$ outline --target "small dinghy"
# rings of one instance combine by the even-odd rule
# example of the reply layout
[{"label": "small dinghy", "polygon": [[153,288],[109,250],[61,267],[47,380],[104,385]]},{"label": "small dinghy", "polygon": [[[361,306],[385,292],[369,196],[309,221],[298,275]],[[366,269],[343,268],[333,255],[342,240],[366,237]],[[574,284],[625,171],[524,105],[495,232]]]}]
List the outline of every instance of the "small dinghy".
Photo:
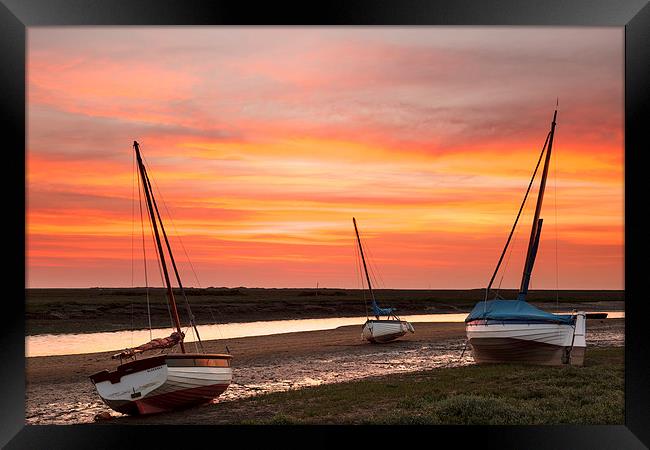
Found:
[{"label": "small dinghy", "polygon": [[[202,346],[196,325],[188,303],[186,303],[190,324],[194,330],[200,347],[196,353],[187,353],[183,340],[185,335],[181,330],[181,325],[161,239],[161,233],[165,242],[168,256],[175,273],[179,288],[185,298],[185,294],[168,239],[159,213],[149,178],[141,157],[138,143],[134,141],[139,176],[146,199],[146,203],[157,248],[157,253],[167,289],[170,310],[175,330],[169,337],[152,339],[148,343],[121,351],[111,357],[120,360],[120,365],[112,371],[106,370],[93,374],[90,378],[102,400],[111,408],[117,412],[134,415],[155,413],[174,410],[211,401],[227,389],[232,379],[231,355],[202,353]],[[138,359],[138,355],[153,350],[168,352]],[[169,353],[178,348],[181,353]]]},{"label": "small dinghy", "polygon": [[368,319],[362,329],[362,337],[372,343],[383,343],[391,341],[403,336],[408,332],[414,333],[414,328],[410,323],[404,320],[400,320],[396,315],[392,315],[385,320],[377,319]]},{"label": "small dinghy", "polygon": [[[363,249],[360,239],[355,217],[353,221],[360,255],[371,299],[371,306],[375,319],[368,318],[362,328],[362,338],[372,343],[383,343],[392,341],[404,335],[408,332],[414,333],[414,328],[409,322],[400,319],[394,312],[394,308],[383,308],[379,307],[374,296]],[[385,316],[385,320],[380,318]]]}]

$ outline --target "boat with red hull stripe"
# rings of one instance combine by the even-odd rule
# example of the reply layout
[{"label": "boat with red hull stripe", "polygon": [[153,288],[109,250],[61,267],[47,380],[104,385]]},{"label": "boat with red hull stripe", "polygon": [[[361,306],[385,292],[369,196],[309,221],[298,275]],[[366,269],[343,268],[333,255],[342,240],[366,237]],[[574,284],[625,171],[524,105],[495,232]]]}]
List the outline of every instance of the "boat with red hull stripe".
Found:
[{"label": "boat with red hull stripe", "polygon": [[[121,364],[113,371],[105,370],[89,376],[102,400],[115,411],[127,414],[149,414],[175,410],[211,401],[225,391],[232,381],[231,354],[212,354],[199,352],[198,346],[202,347],[200,336],[184,290],[171,248],[156,202],[149,177],[140,152],[139,144],[134,141],[133,145],[137,162],[137,172],[144,193],[151,226],[157,248],[157,254],[167,290],[170,313],[175,330],[170,337],[151,339],[148,343],[132,348],[125,349],[111,358],[120,360]],[[164,239],[168,257],[175,274],[177,283],[185,300],[189,321],[197,339],[197,353],[187,353],[183,340],[185,336],[181,329],[181,325],[161,238],[161,234]],[[154,350],[171,352],[147,357],[141,357],[137,355]],[[180,353],[174,353],[175,349],[180,349]]]}]

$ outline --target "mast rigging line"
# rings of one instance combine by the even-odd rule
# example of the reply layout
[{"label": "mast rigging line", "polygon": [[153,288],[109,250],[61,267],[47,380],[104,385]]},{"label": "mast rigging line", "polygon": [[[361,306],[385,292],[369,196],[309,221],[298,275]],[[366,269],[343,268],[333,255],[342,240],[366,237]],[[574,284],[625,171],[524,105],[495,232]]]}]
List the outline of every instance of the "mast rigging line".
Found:
[{"label": "mast rigging line", "polygon": [[195,279],[199,288],[203,288],[201,284],[198,277],[188,253],[183,243],[181,236],[176,227],[174,221],[161,192],[157,185],[156,181],[154,179],[154,186],[158,192],[160,196],[161,200],[171,224],[174,231],[175,235],[178,240],[185,255],[186,259],[189,264]]},{"label": "mast rigging line", "polygon": [[368,267],[368,271],[375,290],[380,289],[384,289],[385,285],[374,263],[374,255],[369,248],[365,242],[361,242],[361,246],[363,247],[364,253]]},{"label": "mast rigging line", "polygon": [[494,272],[486,288],[485,301],[486,303],[488,298],[490,289],[494,281],[509,245],[514,232],[524,207],[529,194],[540,164],[547,147],[551,134],[550,130],[547,135],[547,136],[530,181],[521,205],[512,228],[510,232],[503,250],[501,254]]},{"label": "mast rigging line", "polygon": [[372,288],[369,274],[364,253],[355,218],[353,216],[353,222],[356,236],[359,247],[359,250],[363,264],[368,285],[369,290],[373,304],[373,312],[377,320],[379,320],[378,309],[377,311],[378,306],[376,302]]},{"label": "mast rigging line", "polygon": [[556,154],[553,164],[554,172],[554,199],[555,221],[555,255],[556,295],[556,309],[559,309],[559,273],[558,250],[558,235],[557,212],[557,158],[557,149]]},{"label": "mast rigging line", "polygon": [[[199,343],[202,349],[202,343],[194,319],[194,317],[191,311],[180,277],[171,249],[167,234],[163,225],[160,213],[154,196],[152,195],[153,204],[161,229],[165,242],[167,250],[177,281],[179,287],[184,298],[190,324],[193,328]],[[145,178],[150,191],[153,191],[150,180],[147,173],[145,171]]]},{"label": "mast rigging line", "polygon": [[379,270],[374,261],[376,260],[375,256],[371,249],[367,245],[362,243],[368,257],[367,261],[369,266],[371,277],[375,286],[385,290],[386,286],[382,276]]},{"label": "mast rigging line", "polygon": [[[203,288],[202,287],[192,263],[187,251],[183,243],[181,236],[176,227],[172,216],[170,212],[161,190],[160,190],[155,179],[153,179],[153,186],[155,187],[157,194],[158,194],[167,214],[167,217],[172,225],[173,230],[174,228],[175,235],[179,242],[182,248],[193,273],[195,279],[199,288]],[[143,155],[143,160],[148,171],[153,173],[148,162]]]},{"label": "mast rigging line", "polygon": [[[135,287],[134,286],[134,246],[135,224],[135,177],[136,179],[135,170],[135,155],[133,155],[132,162],[132,197],[131,195],[132,203],[132,216],[131,239],[131,288]],[[133,346],[133,305],[131,302],[131,346]]]},{"label": "mast rigging line", "polygon": [[536,255],[538,248],[542,224],[540,217],[545,190],[549,166],[553,143],[554,133],[556,127],[557,109],[557,105],[551,122],[550,137],[546,153],[544,166],[540,183],[535,210],[535,211],[524,268],[518,298],[523,300],[528,293],[531,276]]},{"label": "mast rigging line", "polygon": [[[193,328],[195,334],[199,345],[203,351],[203,345],[199,334],[194,315],[191,308],[174,259],[171,250],[166,231],[162,225],[162,220],[154,197],[154,205],[163,233],[169,256],[174,270],[178,285],[183,296],[190,324]],[[197,282],[200,288],[200,283],[191,261],[176,227],[163,196],[155,180],[155,178],[153,183],[165,209],[174,230],[192,270],[192,271]],[[147,180],[150,190],[152,190],[150,178],[147,173]],[[148,161],[143,157],[144,164],[149,167]]]},{"label": "mast rigging line", "polygon": [[[155,218],[151,200],[153,193],[148,190],[147,184],[143,183],[145,192],[147,199],[147,203],[156,238],[156,243],[158,247],[161,263],[165,277],[169,298],[172,305],[174,316],[174,321],[178,332],[182,337],[182,332],[176,306],[173,292],[164,258],[162,246]],[[140,170],[141,178],[146,180],[146,171],[140,156],[139,145],[135,140],[133,144],[136,154]],[[182,353],[185,353],[185,348],[182,339],[179,342]],[[162,222],[160,224],[162,229],[164,229]]]},{"label": "mast rigging line", "polygon": [[508,256],[506,259],[505,265],[495,293],[495,298],[498,298],[501,286],[506,272],[515,246],[517,242],[519,231],[518,227],[515,232],[514,237],[513,245],[511,246],[510,247],[510,251],[508,252]]},{"label": "mast rigging line", "polygon": [[375,302],[374,294],[372,288],[370,278],[369,276],[363,251],[363,247],[362,247],[360,238],[356,223],[356,220],[353,216],[353,222],[357,239],[359,245],[359,249],[364,267],[369,290],[371,297],[372,301]]},{"label": "mast rigging line", "polygon": [[134,245],[135,223],[135,181],[136,177],[135,162],[135,155],[134,153],[132,160],[132,209],[131,246],[131,287],[134,288]]},{"label": "mast rigging line", "polygon": [[[151,218],[148,213],[147,216],[152,241],[156,256],[156,265],[160,277],[161,285],[166,286],[165,280],[161,264],[161,257],[158,248],[156,244],[156,239]],[[174,326],[175,328],[174,319],[171,311],[169,295],[165,296],[166,304],[170,321],[170,326],[173,330]]]},{"label": "mast rigging line", "polygon": [[363,284],[363,279],[361,265],[361,260],[358,247],[355,242],[353,246],[355,251],[355,263],[357,279],[357,283],[361,288],[362,297],[364,304],[367,320],[369,318],[367,300],[366,302],[365,291]]},{"label": "mast rigging line", "polygon": [[[156,212],[161,225],[167,248],[174,270],[177,282],[183,296],[189,321],[196,338],[194,344],[198,352],[197,341],[202,351],[205,351],[192,309],[179,275],[175,260],[171,252],[171,247],[165,230],[162,226],[162,219],[156,202],[154,197],[154,204],[156,208]],[[167,213],[167,217],[171,223],[182,249],[186,259],[189,264],[197,284],[199,288],[202,288],[201,283],[188,254],[180,234],[177,229],[162,192],[154,178],[153,184]],[[223,340],[223,335],[217,321],[212,312],[212,309],[209,304],[208,307],[212,320],[216,326],[221,340]],[[149,172],[153,172],[149,166],[149,161],[141,154],[144,165]],[[147,173],[147,181],[149,185],[149,189],[153,192],[151,181]],[[218,316],[223,317],[223,313],[216,307]],[[229,354],[228,346],[226,344],[226,350]]]},{"label": "mast rigging line", "polygon": [[[153,340],[152,334],[151,313],[150,306],[150,302],[148,280],[147,262],[146,255],[146,250],[144,232],[144,223],[142,209],[142,205],[141,188],[139,184],[138,189],[138,200],[140,216],[141,232],[142,239],[143,259],[143,263],[145,279],[145,287],[147,307],[148,321],[150,336],[150,340]],[[139,174],[138,177],[139,180]]]}]

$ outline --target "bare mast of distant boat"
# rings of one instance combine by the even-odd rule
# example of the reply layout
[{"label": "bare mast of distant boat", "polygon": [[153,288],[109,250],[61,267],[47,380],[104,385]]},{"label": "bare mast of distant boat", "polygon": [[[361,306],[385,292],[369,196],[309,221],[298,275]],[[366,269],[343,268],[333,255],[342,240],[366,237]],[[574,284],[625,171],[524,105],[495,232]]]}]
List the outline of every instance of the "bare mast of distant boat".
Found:
[{"label": "bare mast of distant boat", "polygon": [[[375,302],[374,294],[372,288],[372,286],[368,272],[362,245],[360,239],[357,226],[356,220],[353,216],[353,222],[358,245],[364,269],[364,271],[370,295],[373,302]],[[376,317],[378,320],[379,318],[377,315]]]},{"label": "bare mast of distant boat", "polygon": [[[371,298],[373,311],[376,319],[368,319],[362,328],[362,337],[372,343],[383,343],[391,341],[404,335],[408,332],[414,333],[414,329],[412,325],[406,321],[401,319],[393,313],[393,308],[383,309],[378,307],[374,294],[367,266],[366,261],[357,226],[356,220],[353,216],[353,222],[358,245],[366,279]],[[380,320],[380,315],[385,315],[388,317],[384,320]]]}]

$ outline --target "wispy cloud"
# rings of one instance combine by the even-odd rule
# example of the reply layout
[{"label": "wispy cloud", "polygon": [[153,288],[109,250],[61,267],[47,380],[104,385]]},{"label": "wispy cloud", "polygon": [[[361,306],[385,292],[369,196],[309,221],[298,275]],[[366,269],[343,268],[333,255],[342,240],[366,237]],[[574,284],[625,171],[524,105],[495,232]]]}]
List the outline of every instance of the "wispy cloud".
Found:
[{"label": "wispy cloud", "polygon": [[[204,285],[305,286],[321,283],[356,288],[351,218],[357,216],[389,287],[476,287],[484,285],[506,237],[547,132],[556,97],[560,99],[558,128],[545,204],[545,232],[534,282],[539,287],[555,288],[555,235],[558,240],[561,287],[622,288],[623,195],[623,33],[613,28],[460,28],[449,27],[379,28],[183,27],[173,28],[92,27],[28,29],[28,136],[27,177],[28,285],[129,285],[133,235],[139,233],[139,214],[134,204],[132,140],[139,140],[168,219],[170,232],[181,236]],[[514,256],[505,282],[516,285],[522,263]],[[529,204],[520,233],[524,241],[531,217]]]}]

